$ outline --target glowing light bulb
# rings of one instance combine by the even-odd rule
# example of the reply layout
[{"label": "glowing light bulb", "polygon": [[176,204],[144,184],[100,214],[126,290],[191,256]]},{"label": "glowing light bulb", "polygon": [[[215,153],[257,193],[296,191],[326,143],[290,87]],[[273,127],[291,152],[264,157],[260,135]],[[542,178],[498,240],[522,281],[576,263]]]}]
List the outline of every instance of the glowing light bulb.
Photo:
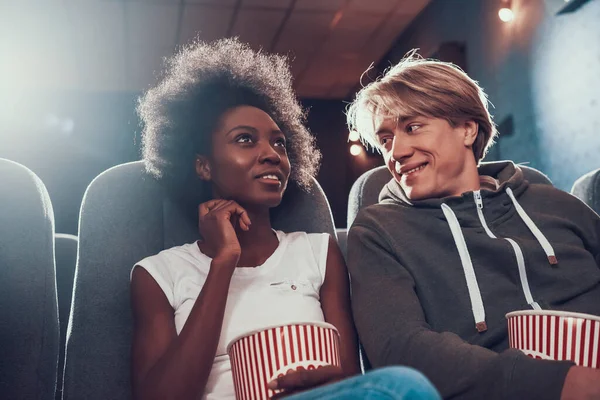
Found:
[{"label": "glowing light bulb", "polygon": [[513,20],[514,19],[514,15],[513,11],[509,8],[503,7],[505,8],[501,8],[498,13],[500,19],[504,22],[509,22]]},{"label": "glowing light bulb", "polygon": [[349,141],[355,142],[359,140],[360,138],[360,136],[358,132],[354,130],[349,133]]},{"label": "glowing light bulb", "polygon": [[361,146],[358,144],[353,144],[350,148],[350,152],[353,156],[357,156],[361,154],[363,150],[362,146]]}]

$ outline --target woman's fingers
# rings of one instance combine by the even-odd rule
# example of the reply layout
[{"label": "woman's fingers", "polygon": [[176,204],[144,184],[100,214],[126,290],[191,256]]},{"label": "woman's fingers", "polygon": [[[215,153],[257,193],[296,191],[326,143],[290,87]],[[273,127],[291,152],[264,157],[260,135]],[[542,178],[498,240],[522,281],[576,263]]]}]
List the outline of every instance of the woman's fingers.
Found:
[{"label": "woman's fingers", "polygon": [[343,373],[340,367],[329,365],[312,370],[308,370],[303,368],[288,372],[287,374],[269,382],[268,387],[273,390],[295,391],[307,389],[338,380],[342,377]]},{"label": "woman's fingers", "polygon": [[235,211],[238,217],[239,224],[242,229],[246,230],[246,231],[250,229],[251,222],[247,212],[240,206],[238,204],[236,208],[235,206]]},{"label": "woman's fingers", "polygon": [[234,222],[231,217],[235,215],[241,229],[248,231],[250,229],[251,221],[246,210],[236,202],[232,200],[215,199],[206,202],[199,205],[199,217],[202,218],[206,217],[209,213],[214,214],[222,212],[226,214],[226,218]]},{"label": "woman's fingers", "polygon": [[202,217],[206,216],[208,213],[217,209],[225,203],[229,202],[228,201],[221,199],[214,199],[200,204],[199,207],[199,216]]}]

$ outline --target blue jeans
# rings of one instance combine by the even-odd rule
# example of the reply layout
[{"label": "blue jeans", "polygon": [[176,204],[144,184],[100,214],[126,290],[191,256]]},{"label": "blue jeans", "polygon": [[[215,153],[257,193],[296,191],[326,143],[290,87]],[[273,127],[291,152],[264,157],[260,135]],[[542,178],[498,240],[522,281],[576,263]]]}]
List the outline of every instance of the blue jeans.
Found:
[{"label": "blue jeans", "polygon": [[328,385],[287,397],[286,400],[305,400],[322,399],[327,400],[331,399],[344,400],[441,400],[440,395],[426,377],[416,370],[405,367],[388,367],[367,372],[365,375],[359,375]]}]

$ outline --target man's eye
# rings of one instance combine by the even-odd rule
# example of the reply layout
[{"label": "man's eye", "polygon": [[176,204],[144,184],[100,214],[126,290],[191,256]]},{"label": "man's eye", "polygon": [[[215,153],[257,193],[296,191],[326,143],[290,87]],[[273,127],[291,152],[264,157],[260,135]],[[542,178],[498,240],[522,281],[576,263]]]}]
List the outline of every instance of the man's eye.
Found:
[{"label": "man's eye", "polygon": [[410,133],[412,133],[419,129],[421,126],[422,125],[415,124],[414,125],[410,125],[407,127],[407,131]]},{"label": "man's eye", "polygon": [[391,143],[392,139],[391,137],[382,137],[380,140],[380,144],[383,146],[385,146],[390,143]]}]

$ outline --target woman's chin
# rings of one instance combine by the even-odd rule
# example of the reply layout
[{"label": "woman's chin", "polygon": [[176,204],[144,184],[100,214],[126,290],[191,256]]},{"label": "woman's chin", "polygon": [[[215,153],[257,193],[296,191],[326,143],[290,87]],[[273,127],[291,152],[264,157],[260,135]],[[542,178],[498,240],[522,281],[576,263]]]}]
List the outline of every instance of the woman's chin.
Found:
[{"label": "woman's chin", "polygon": [[265,208],[269,209],[278,207],[282,202],[283,195],[278,195],[274,194],[267,196],[260,196],[260,198],[246,199],[243,201],[237,201],[241,206],[248,209],[258,209]]}]

